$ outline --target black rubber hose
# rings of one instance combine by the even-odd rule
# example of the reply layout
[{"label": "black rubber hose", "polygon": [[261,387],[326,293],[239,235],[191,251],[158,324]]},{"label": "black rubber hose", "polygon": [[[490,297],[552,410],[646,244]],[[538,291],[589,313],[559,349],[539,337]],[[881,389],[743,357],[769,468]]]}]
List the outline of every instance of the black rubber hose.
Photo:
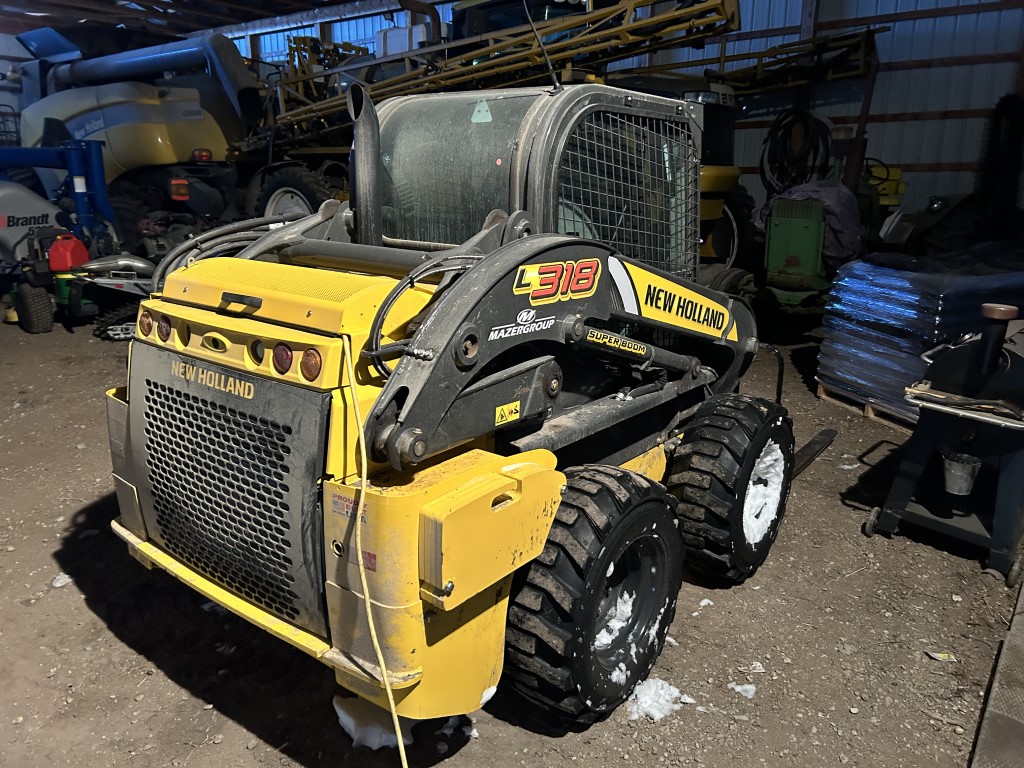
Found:
[{"label": "black rubber hose", "polygon": [[159,291],[170,265],[184,253],[200,246],[212,240],[226,235],[249,231],[274,224],[292,221],[306,214],[297,211],[291,213],[274,216],[229,223],[183,241],[170,250],[164,258],[158,264],[153,276],[151,287],[152,291]]},{"label": "black rubber hose", "polygon": [[[390,310],[402,293],[415,285],[418,280],[422,280],[434,273],[444,273],[468,270],[474,263],[445,265],[445,260],[452,257],[444,257],[427,262],[400,279],[385,298],[379,307],[372,322],[366,349],[362,352],[362,356],[368,358],[379,374],[386,379],[393,373],[393,369],[387,365],[383,358],[380,341],[383,336],[383,324]],[[454,257],[452,261],[465,257]]]},{"label": "black rubber hose", "polygon": [[761,180],[770,196],[778,194],[790,188],[810,181],[818,170],[828,164],[830,152],[830,130],[827,123],[806,110],[793,108],[779,115],[772,124],[763,143],[760,164]]}]

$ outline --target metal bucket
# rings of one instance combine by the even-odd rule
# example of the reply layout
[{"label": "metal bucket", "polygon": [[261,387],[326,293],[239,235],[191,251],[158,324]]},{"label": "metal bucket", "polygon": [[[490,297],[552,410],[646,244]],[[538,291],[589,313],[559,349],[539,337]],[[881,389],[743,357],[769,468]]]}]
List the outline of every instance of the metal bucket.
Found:
[{"label": "metal bucket", "polygon": [[962,496],[966,496],[970,494],[982,462],[980,458],[968,454],[951,452],[942,453],[943,462],[945,489],[950,494]]}]

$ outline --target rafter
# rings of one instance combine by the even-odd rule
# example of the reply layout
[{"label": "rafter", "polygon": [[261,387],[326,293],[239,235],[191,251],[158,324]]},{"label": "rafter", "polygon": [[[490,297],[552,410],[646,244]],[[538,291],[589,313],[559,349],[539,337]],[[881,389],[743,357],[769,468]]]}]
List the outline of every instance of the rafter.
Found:
[{"label": "rafter", "polygon": [[[280,14],[314,10],[324,4],[313,0],[276,0],[272,2],[237,0],[134,0],[131,7],[101,0],[0,0],[0,32],[15,34],[45,26],[62,26],[82,19],[102,24],[163,31],[171,33],[189,33],[209,28],[262,19],[270,19]],[[333,5],[344,4],[344,0],[332,0]],[[29,13],[43,13],[48,15],[36,16]]]}]

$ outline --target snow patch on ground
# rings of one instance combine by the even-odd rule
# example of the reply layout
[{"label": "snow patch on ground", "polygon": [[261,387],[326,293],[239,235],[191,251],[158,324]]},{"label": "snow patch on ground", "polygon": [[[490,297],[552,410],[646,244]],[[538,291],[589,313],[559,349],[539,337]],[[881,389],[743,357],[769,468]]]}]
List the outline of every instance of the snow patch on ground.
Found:
[{"label": "snow patch on ground", "polygon": [[594,649],[599,650],[607,648],[614,642],[622,628],[626,626],[631,616],[635,596],[624,592],[618,596],[616,605],[605,627],[601,629],[595,638]]},{"label": "snow patch on ground", "polygon": [[683,695],[677,688],[662,680],[655,678],[650,678],[637,685],[627,703],[627,713],[630,720],[635,720],[646,717],[656,722],[687,704],[696,703],[691,697]]},{"label": "snow patch on ground", "polygon": [[703,608],[711,606],[714,606],[714,602],[708,598],[703,598],[699,604],[699,608]]},{"label": "snow patch on ground", "polygon": [[734,691],[747,699],[753,699],[756,692],[756,686],[753,684],[739,684],[731,682],[726,685],[729,689]]},{"label": "snow patch on ground", "polygon": [[435,733],[435,735],[441,735],[447,738],[452,736],[454,733],[456,728],[462,724],[462,716],[453,716],[448,718],[448,719],[442,728]]},{"label": "snow patch on ground", "polygon": [[[334,696],[333,704],[341,726],[352,740],[354,747],[365,746],[374,750],[384,747],[397,748],[397,742],[390,713],[361,698]],[[404,744],[409,745],[413,742],[411,729],[415,721],[400,718],[400,725]]]}]

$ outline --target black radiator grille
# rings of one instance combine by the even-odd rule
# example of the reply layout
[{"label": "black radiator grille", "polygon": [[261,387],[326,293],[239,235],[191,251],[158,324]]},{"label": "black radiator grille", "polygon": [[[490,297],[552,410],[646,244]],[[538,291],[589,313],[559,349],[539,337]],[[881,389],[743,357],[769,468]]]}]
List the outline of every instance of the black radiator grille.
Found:
[{"label": "black radiator grille", "polygon": [[147,379],[145,401],[146,455],[158,535],[169,552],[209,578],[282,618],[293,620],[300,614],[290,553],[297,545],[298,532],[293,529],[294,512],[288,503],[292,427],[241,411]]}]

